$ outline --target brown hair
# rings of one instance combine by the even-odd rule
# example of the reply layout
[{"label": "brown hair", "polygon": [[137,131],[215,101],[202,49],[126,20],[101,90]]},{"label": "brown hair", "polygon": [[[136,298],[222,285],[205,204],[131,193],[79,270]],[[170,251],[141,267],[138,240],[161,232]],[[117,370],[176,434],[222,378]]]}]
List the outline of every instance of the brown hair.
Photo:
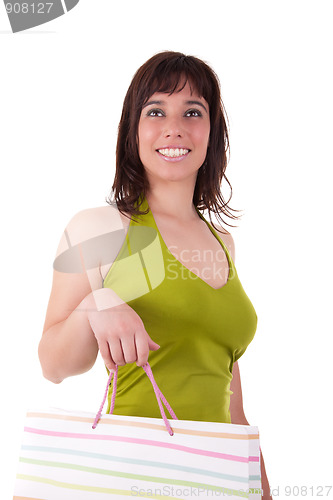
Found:
[{"label": "brown hair", "polygon": [[[208,209],[211,223],[215,227],[212,222],[210,212],[214,212],[220,220],[224,222],[219,212],[235,220],[240,217],[232,215],[230,211],[240,211],[229,208],[228,204],[232,196],[232,188],[225,174],[228,161],[226,152],[230,150],[228,132],[225,118],[226,114],[220,93],[219,79],[213,70],[203,61],[193,56],[187,56],[179,52],[164,51],[156,54],[143,64],[135,73],[124,100],[121,118],[119,125],[116,152],[116,173],[110,197],[106,200],[110,205],[116,202],[120,213],[126,212],[133,216],[148,213],[139,210],[134,206],[142,192],[144,196],[149,188],[149,183],[139,155],[137,141],[138,124],[143,106],[155,92],[166,92],[170,95],[176,91],[182,90],[188,81],[192,92],[195,89],[199,96],[203,97],[209,105],[210,115],[210,131],[209,144],[205,161],[198,171],[193,197],[193,204],[199,210]],[[228,201],[224,201],[220,188],[223,176],[230,187],[230,196]],[[179,88],[180,83],[184,81],[183,87]]]}]

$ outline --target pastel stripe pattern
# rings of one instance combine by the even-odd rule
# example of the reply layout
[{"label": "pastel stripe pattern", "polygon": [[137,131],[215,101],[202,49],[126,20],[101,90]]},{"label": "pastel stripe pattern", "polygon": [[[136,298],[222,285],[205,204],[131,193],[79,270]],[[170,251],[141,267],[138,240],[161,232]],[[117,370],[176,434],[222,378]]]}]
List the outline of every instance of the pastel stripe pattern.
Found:
[{"label": "pastel stripe pattern", "polygon": [[95,429],[91,429],[95,414],[84,412],[69,412],[65,410],[53,409],[45,411],[29,411],[26,419],[13,500],[86,500],[131,497],[166,499],[204,498],[224,495],[231,499],[247,498],[254,500],[261,500],[260,455],[259,431],[257,427],[213,422],[170,420],[173,436],[168,433],[162,419],[113,415],[103,415]]},{"label": "pastel stripe pattern", "polygon": [[[198,431],[191,429],[183,429],[179,428],[176,433],[189,434],[194,436],[197,435],[212,437],[217,437],[229,439],[259,439],[259,433],[247,434],[239,434],[228,432],[212,432],[204,430]],[[93,423],[94,419],[90,417],[64,414],[41,413],[35,412],[28,412],[26,417],[37,417],[53,419],[58,419],[69,420],[79,422]],[[99,421],[105,424],[126,426],[135,425],[135,427],[139,427],[158,430],[156,429],[164,430],[165,428],[164,424],[140,422],[135,421],[135,422],[124,420],[111,421],[107,418],[103,418]]]}]

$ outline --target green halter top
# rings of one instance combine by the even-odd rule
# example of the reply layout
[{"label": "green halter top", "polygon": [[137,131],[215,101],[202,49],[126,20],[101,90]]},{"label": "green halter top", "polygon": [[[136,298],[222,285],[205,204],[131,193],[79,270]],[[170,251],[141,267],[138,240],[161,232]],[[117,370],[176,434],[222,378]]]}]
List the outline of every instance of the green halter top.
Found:
[{"label": "green halter top", "polygon": [[[213,288],[178,261],[168,249],[160,234],[151,211],[146,215],[132,217],[125,240],[102,285],[112,289],[141,317],[148,335],[161,347],[156,351],[149,351],[149,362],[157,384],[179,419],[231,423],[230,410],[230,387],[233,365],[242,355],[253,338],[257,327],[257,315],[239,280],[235,266],[225,245],[214,229],[196,208],[198,213],[221,244],[229,262],[229,274],[227,283],[219,289]],[[113,413],[119,415],[150,417],[160,418],[160,412],[151,383],[143,369],[134,363],[118,367],[117,393]],[[146,196],[140,195],[141,211],[149,208]],[[107,413],[110,408],[112,388],[109,387]]]}]

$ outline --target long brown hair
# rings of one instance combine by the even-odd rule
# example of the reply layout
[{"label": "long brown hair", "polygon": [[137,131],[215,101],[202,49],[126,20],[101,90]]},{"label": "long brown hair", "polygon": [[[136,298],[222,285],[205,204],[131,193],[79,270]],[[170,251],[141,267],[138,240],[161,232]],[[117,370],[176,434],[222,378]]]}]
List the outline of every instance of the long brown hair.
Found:
[{"label": "long brown hair", "polygon": [[[139,199],[141,193],[146,194],[149,188],[149,183],[142,163],[139,156],[137,137],[139,120],[141,115],[142,107],[155,92],[165,92],[170,94],[183,89],[186,83],[209,103],[210,117],[210,137],[205,161],[198,171],[193,197],[193,204],[199,210],[208,209],[210,220],[213,226],[210,212],[214,212],[220,220],[224,223],[221,213],[232,219],[237,219],[241,216],[235,216],[231,212],[240,212],[227,206],[232,196],[232,187],[225,174],[228,161],[227,153],[230,148],[226,119],[227,115],[221,97],[219,79],[213,70],[203,61],[193,56],[187,56],[180,52],[164,51],[153,56],[138,69],[133,78],[124,100],[121,118],[119,125],[116,152],[116,171],[111,193],[106,201],[110,204],[116,203],[120,213],[126,212],[133,216],[147,213],[134,206]],[[224,177],[230,188],[230,198],[225,202],[221,192],[221,184]],[[184,82],[183,86],[179,89],[180,82]]]}]

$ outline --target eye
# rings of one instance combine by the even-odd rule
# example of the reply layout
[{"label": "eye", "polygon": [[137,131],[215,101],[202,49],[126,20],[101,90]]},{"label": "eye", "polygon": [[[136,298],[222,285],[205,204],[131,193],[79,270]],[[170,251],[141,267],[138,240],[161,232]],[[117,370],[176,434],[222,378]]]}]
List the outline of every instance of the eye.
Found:
[{"label": "eye", "polygon": [[150,116],[154,117],[159,116],[164,116],[164,114],[162,110],[158,109],[157,109],[153,108],[155,109],[151,109],[147,112],[146,116]]},{"label": "eye", "polygon": [[195,109],[190,109],[192,110],[188,110],[185,114],[185,116],[189,116],[189,115],[194,117],[198,117],[202,116],[202,114],[199,110]]}]

